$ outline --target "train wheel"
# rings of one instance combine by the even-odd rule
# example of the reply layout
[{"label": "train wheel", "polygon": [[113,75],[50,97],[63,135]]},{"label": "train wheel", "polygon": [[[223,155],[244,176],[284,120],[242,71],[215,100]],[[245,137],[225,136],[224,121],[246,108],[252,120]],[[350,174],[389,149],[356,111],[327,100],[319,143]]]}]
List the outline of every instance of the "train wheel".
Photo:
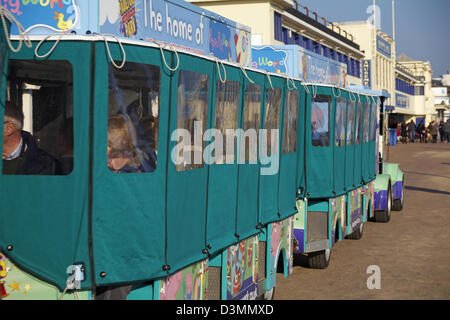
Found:
[{"label": "train wheel", "polygon": [[331,249],[325,249],[327,250],[316,251],[318,252],[313,252],[308,254],[308,259],[309,267],[313,269],[324,269],[328,267],[330,259],[331,251]]},{"label": "train wheel", "polygon": [[364,228],[364,224],[361,219],[361,221],[358,229],[352,232],[347,238],[353,240],[358,240],[362,238]]},{"label": "train wheel", "polygon": [[405,187],[404,183],[404,179],[403,177],[402,184],[402,194],[401,199],[397,199],[393,200],[392,209],[392,210],[397,211],[401,211],[403,207],[404,199],[404,193]]},{"label": "train wheel", "polygon": [[391,185],[389,184],[387,192],[387,197],[386,202],[387,200],[386,207],[388,209],[381,211],[376,211],[375,214],[375,221],[378,222],[384,222],[386,223],[390,221],[391,210],[392,200],[391,189]]}]

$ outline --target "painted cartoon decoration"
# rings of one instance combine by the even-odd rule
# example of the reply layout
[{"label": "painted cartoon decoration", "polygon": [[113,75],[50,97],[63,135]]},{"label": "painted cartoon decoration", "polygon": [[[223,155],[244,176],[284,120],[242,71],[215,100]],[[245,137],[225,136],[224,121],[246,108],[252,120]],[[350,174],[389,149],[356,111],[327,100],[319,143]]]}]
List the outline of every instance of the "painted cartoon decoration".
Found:
[{"label": "painted cartoon decoration", "polygon": [[221,23],[217,22],[213,20],[210,20],[209,25],[209,51],[216,57],[222,60],[232,61],[231,52],[231,46],[230,39],[231,35],[230,30],[227,26]]},{"label": "painted cartoon decoration", "polygon": [[242,30],[235,34],[234,38],[236,50],[236,61],[239,65],[247,61],[251,51],[249,47],[249,33],[242,31]]},{"label": "painted cartoon decoration", "polygon": [[[21,1],[18,0],[14,1],[2,1],[2,5],[12,13],[24,27],[25,31],[30,34],[41,33],[41,35],[44,29],[46,33],[51,33],[71,30],[79,20],[79,8],[75,0],[43,0],[39,1],[35,0]],[[11,27],[11,34],[18,34],[17,28],[14,23]]]},{"label": "painted cartoon decoration", "polygon": [[279,259],[285,258],[288,261],[283,261],[283,265],[287,265],[287,275],[291,274],[293,269],[293,237],[292,239],[294,224],[294,217],[290,217],[282,221],[276,222],[271,224],[271,268],[270,272],[271,276],[271,282],[273,286],[276,282],[277,267]]},{"label": "painted cartoon decoration", "polygon": [[176,273],[166,278],[160,282],[159,299],[162,300],[202,300],[207,298],[208,270],[208,260],[204,260],[179,271]]},{"label": "painted cartoon decoration", "polygon": [[232,246],[227,249],[227,299],[240,300],[255,299],[257,294],[258,272],[257,256],[258,250],[258,244],[259,242],[258,237],[253,237]]},{"label": "painted cartoon decoration", "polygon": [[64,13],[60,13],[56,11],[55,10],[55,15],[54,19],[59,21],[57,23],[57,28],[61,30],[67,30],[71,28],[73,24],[73,22],[71,18],[66,21],[65,20],[64,21],[65,17]]}]

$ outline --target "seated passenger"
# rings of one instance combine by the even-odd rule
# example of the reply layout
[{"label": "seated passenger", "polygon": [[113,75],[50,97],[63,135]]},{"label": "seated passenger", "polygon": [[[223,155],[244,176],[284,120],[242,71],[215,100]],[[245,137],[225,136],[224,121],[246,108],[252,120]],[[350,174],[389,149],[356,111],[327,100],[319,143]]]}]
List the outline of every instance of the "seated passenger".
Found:
[{"label": "seated passenger", "polygon": [[124,115],[118,114],[120,115],[115,115],[109,118],[108,125],[108,147],[107,151],[108,159],[108,166],[112,172],[124,173],[143,172],[153,171],[155,167],[148,169],[149,165],[147,161],[148,157],[145,153],[133,144],[133,138],[136,139],[135,129],[130,120],[128,124]]},{"label": "seated passenger", "polygon": [[57,161],[53,157],[43,150],[39,148],[33,136],[29,133],[22,130],[23,126],[24,115],[22,109],[10,102],[6,102],[5,107],[4,120],[2,157],[3,161],[3,174],[43,175],[52,175],[56,174]]}]

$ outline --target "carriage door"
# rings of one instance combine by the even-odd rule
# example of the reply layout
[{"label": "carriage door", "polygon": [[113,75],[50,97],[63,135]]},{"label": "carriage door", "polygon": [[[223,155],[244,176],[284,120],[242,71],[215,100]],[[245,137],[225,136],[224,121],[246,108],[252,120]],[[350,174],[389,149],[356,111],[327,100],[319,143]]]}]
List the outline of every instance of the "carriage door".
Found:
[{"label": "carriage door", "polygon": [[346,146],[347,114],[347,100],[343,97],[339,97],[336,102],[335,121],[334,158],[334,168],[335,186],[335,190],[337,194],[342,194],[346,189],[345,183],[346,165]]},{"label": "carriage door", "polygon": [[293,89],[289,89],[286,93],[283,124],[280,173],[280,187],[279,198],[281,219],[295,213],[295,210],[292,204],[296,202],[296,195],[299,184],[297,160],[298,162],[297,152],[301,152],[301,148],[298,148],[298,117],[301,109],[300,100],[300,91]]},{"label": "carriage door", "polygon": [[236,234],[243,239],[249,237],[257,231],[256,227],[258,223],[258,212],[259,208],[258,204],[259,188],[259,159],[258,155],[259,141],[258,137],[262,121],[261,116],[263,87],[259,84],[264,83],[264,76],[258,73],[249,72],[249,76],[256,83],[250,83],[246,77],[244,81],[245,88],[244,93],[244,100],[242,113],[242,126],[243,132],[240,140],[239,157],[238,188],[237,210],[236,223]]},{"label": "carriage door", "polygon": [[206,252],[201,252],[205,249],[206,235],[207,183],[208,169],[203,157],[206,145],[203,136],[209,125],[211,118],[213,67],[213,63],[191,56],[179,54],[180,67],[172,79],[170,122],[170,135],[168,169],[167,212],[166,216],[167,224],[166,252],[168,265],[174,270],[207,257]]},{"label": "carriage door", "polygon": [[260,148],[259,152],[261,165],[260,166],[260,211],[259,220],[263,225],[279,219],[279,206],[278,202],[279,180],[280,142],[281,138],[281,134],[280,130],[281,126],[283,110],[283,87],[285,83],[284,79],[278,78],[270,78],[267,76],[265,95],[263,126],[264,131],[260,131]]},{"label": "carriage door", "polygon": [[358,101],[356,105],[355,135],[354,156],[354,168],[353,187],[358,187],[361,185],[362,177],[362,167],[361,163],[362,159],[362,126],[363,104],[361,96],[358,95]]},{"label": "carriage door", "polygon": [[[0,240],[1,250],[9,256],[20,269],[30,272],[39,278],[56,285],[62,291],[66,286],[67,268],[77,262],[84,264],[87,271],[82,286],[90,286],[90,264],[88,252],[87,231],[88,168],[87,163],[89,149],[83,146],[89,145],[89,107],[90,86],[89,71],[90,60],[88,43],[69,44],[61,42],[52,53],[51,58],[42,61],[34,59],[34,49],[25,48],[17,53],[10,54],[6,99],[16,115],[9,114],[4,118],[4,107],[0,107],[0,124],[3,129],[0,137],[2,153],[9,155],[0,165]],[[19,132],[22,143],[14,150],[14,141],[5,135],[14,132]],[[21,111],[24,116],[23,123],[13,120]]]}]

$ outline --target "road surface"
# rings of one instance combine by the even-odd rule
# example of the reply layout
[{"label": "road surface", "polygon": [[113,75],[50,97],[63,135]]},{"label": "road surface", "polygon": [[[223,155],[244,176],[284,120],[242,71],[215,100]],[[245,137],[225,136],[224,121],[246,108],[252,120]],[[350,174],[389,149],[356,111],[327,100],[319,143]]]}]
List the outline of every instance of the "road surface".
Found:
[{"label": "road surface", "polygon": [[[387,162],[398,163],[405,176],[405,203],[402,211],[392,211],[390,223],[378,223],[370,222],[365,225],[363,237],[359,240],[342,240],[332,249],[330,265],[326,270],[315,270],[307,268],[303,257],[296,257],[293,272],[288,278],[283,278],[282,274],[277,274],[277,282],[275,296],[275,300],[321,299],[450,299],[450,144],[437,142],[424,144],[419,143],[393,146],[389,148],[389,158]],[[368,283],[372,288],[376,283],[373,277],[376,273],[373,268],[379,268],[380,289],[368,289]]]}]

